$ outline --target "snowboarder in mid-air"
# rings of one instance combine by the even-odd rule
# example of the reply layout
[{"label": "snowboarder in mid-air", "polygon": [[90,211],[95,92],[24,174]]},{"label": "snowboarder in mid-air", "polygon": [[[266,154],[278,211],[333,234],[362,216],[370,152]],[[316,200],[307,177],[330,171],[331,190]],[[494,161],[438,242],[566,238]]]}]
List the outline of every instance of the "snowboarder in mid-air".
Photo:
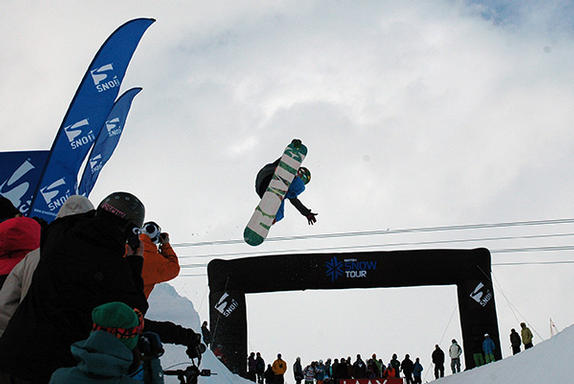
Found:
[{"label": "snowboarder in mid-air", "polygon": [[[305,185],[309,183],[311,176],[310,171],[305,167],[299,167],[297,173],[297,174],[289,186],[285,198],[289,200],[301,214],[307,218],[309,225],[313,225],[317,221],[316,217],[317,213],[312,213],[312,211],[304,206],[298,197],[305,189]],[[279,165],[280,159],[278,159],[274,162],[266,165],[258,172],[256,179],[255,188],[258,196],[262,198],[270,183],[276,168]],[[281,220],[284,216],[284,200],[283,200],[275,217],[274,223]]]}]

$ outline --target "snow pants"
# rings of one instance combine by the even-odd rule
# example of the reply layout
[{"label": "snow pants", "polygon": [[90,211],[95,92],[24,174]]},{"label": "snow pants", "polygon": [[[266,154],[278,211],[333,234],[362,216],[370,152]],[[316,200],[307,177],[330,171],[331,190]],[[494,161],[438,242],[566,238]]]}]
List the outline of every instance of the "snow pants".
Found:
[{"label": "snow pants", "polygon": [[452,358],[451,361],[451,366],[452,374],[459,373],[460,371],[460,358]]}]

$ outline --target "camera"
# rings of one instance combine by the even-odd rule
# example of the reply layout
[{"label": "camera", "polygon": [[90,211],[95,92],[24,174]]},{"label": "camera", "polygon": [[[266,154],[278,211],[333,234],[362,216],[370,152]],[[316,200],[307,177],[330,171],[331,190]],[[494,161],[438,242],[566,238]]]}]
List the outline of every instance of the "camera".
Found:
[{"label": "camera", "polygon": [[131,247],[134,252],[136,252],[140,245],[139,235],[140,231],[138,227],[134,227],[132,228],[127,230],[127,244]]},{"label": "camera", "polygon": [[137,346],[142,356],[142,358],[147,359],[158,358],[164,354],[164,350],[160,338],[156,333],[147,331],[149,332],[144,332],[140,335]]}]

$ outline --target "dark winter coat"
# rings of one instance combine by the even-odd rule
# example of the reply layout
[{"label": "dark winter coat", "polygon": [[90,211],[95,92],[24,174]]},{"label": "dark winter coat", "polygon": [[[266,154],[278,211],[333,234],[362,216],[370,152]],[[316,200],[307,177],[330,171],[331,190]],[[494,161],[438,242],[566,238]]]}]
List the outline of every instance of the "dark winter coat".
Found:
[{"label": "dark winter coat", "polygon": [[128,376],[129,369],[133,359],[132,351],[128,348],[118,339],[114,336],[103,331],[91,332],[88,339],[77,342],[72,345],[71,350],[73,355],[78,361],[77,366],[70,368],[61,368],[55,371],[50,380],[50,384],[65,384],[69,383],[80,384],[136,384],[140,382]]},{"label": "dark winter coat", "polygon": [[271,366],[270,364],[266,370],[265,369],[264,375],[265,383],[269,384],[273,383],[275,375]]},{"label": "dark winter coat", "polygon": [[486,337],[483,341],[482,346],[483,352],[486,354],[493,354],[495,349],[495,345],[493,340],[489,337]]},{"label": "dark winter coat", "polygon": [[396,377],[400,377],[399,373],[400,371],[400,363],[397,358],[392,358],[388,365],[391,365],[393,367],[395,371]]},{"label": "dark winter coat", "polygon": [[303,370],[300,361],[296,361],[293,366],[293,368],[294,376],[295,380],[302,380],[303,378]]},{"label": "dark winter coat", "polygon": [[423,369],[422,365],[418,362],[415,362],[413,366],[413,373],[414,377],[419,378],[421,377],[421,372],[422,374]]},{"label": "dark winter coat", "polygon": [[439,348],[437,348],[433,351],[432,356],[432,362],[437,365],[444,365],[445,357],[444,352]]},{"label": "dark winter coat", "polygon": [[42,235],[40,260],[30,289],[9,323],[0,341],[0,371],[25,379],[47,380],[56,368],[75,366],[76,362],[70,351],[71,343],[88,338],[91,328],[91,311],[95,306],[114,301],[119,301],[145,312],[148,306],[143,290],[143,283],[141,277],[142,258],[135,256],[123,257],[125,250],[126,235],[118,229],[121,225],[120,220],[109,216],[95,216],[93,211],[83,214],[61,218],[49,225]]},{"label": "dark winter coat", "polygon": [[520,347],[521,343],[521,338],[519,334],[515,331],[512,331],[510,335],[510,341],[512,346],[515,347]]},{"label": "dark winter coat", "polygon": [[265,370],[265,364],[264,359],[260,356],[256,358],[256,373],[261,375],[264,374]]},{"label": "dark winter coat", "polygon": [[202,325],[201,330],[203,338],[204,343],[206,344],[210,344],[211,342],[211,333],[208,328],[207,326]]},{"label": "dark winter coat", "polygon": [[409,358],[405,358],[401,363],[401,368],[403,372],[405,375],[409,375],[413,373],[414,365],[413,361]]},{"label": "dark winter coat", "polygon": [[353,377],[357,379],[367,378],[366,371],[366,365],[362,359],[357,359],[353,365]]},{"label": "dark winter coat", "polygon": [[347,364],[346,360],[342,359],[338,366],[336,370],[337,373],[336,374],[337,378],[340,379],[350,378],[348,375],[348,362]]}]

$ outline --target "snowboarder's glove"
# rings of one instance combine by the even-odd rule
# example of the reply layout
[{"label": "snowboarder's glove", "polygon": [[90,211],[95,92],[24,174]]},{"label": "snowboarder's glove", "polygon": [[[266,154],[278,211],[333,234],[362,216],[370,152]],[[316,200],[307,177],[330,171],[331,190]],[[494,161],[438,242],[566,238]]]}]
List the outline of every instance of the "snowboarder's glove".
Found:
[{"label": "snowboarder's glove", "polygon": [[317,220],[315,216],[318,214],[316,213],[309,212],[306,216],[309,225],[313,225]]}]

